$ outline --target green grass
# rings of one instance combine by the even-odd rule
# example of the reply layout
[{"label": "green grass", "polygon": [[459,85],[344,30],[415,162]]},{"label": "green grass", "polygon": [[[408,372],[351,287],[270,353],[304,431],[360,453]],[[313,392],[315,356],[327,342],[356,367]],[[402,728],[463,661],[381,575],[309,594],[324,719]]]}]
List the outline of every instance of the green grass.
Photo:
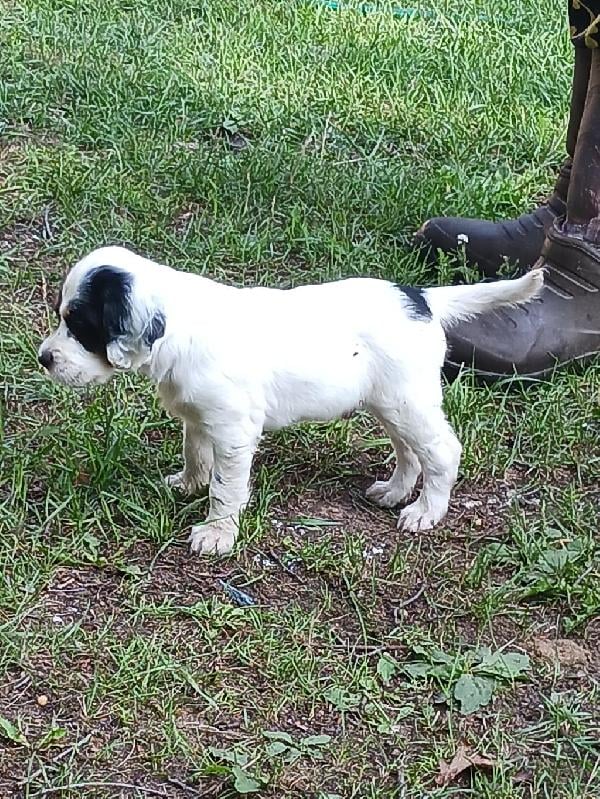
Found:
[{"label": "green grass", "polygon": [[[330,11],[317,2],[185,2],[181,0],[16,0],[0,4],[0,286],[1,454],[0,477],[0,796],[5,797],[228,797],[245,786],[271,797],[590,799],[600,793],[598,473],[598,368],[561,375],[535,388],[477,388],[467,374],[446,390],[447,409],[465,447],[461,476],[446,523],[419,537],[397,532],[394,514],[378,510],[362,498],[369,479],[388,470],[389,446],[372,420],[361,416],[329,425],[306,425],[265,438],[256,464],[253,499],[235,557],[224,561],[189,558],[185,530],[205,513],[206,496],[184,502],[160,483],[180,462],[180,430],[162,412],[145,382],[126,378],[90,395],[52,386],[35,366],[36,347],[52,322],[49,300],[73,259],[100,243],[122,242],[172,265],[241,284],[291,285],[357,274],[428,283],[448,281],[452,263],[428,273],[405,248],[412,231],[430,214],[516,215],[549,190],[563,154],[571,66],[563,2],[539,2],[434,2],[437,20]],[[459,675],[477,675],[469,655],[481,646],[529,656],[529,668],[517,678],[496,680],[491,703],[465,717],[452,694]],[[436,786],[440,760],[450,760],[459,742],[493,759],[497,765]],[[577,642],[588,655],[582,662],[553,663],[539,655],[539,638]],[[413,679],[404,667],[435,646],[449,659],[444,672]],[[235,585],[257,600],[252,608],[236,608],[218,581]],[[269,731],[289,734],[276,747]]]}]

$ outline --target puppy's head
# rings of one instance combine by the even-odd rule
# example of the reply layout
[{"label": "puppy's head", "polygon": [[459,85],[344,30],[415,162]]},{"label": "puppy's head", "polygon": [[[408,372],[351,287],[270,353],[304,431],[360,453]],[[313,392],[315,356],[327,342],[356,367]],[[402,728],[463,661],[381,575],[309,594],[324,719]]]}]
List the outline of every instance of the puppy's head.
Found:
[{"label": "puppy's head", "polygon": [[[164,334],[165,320],[148,289],[153,264],[123,248],[109,247],[95,251],[74,266],[65,279],[55,307],[59,322],[57,329],[43,341],[38,353],[39,361],[53,380],[64,385],[82,386],[107,382],[117,370],[137,369],[149,360],[153,343]],[[144,264],[148,264],[146,276],[148,281],[144,280]]]}]

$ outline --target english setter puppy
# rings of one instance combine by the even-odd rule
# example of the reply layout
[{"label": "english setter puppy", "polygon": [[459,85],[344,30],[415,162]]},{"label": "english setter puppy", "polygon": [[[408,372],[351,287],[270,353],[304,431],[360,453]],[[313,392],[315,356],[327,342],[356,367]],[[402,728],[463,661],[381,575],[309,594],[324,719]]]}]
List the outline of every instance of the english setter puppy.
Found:
[{"label": "english setter puppy", "polygon": [[409,531],[428,530],[446,515],[462,449],[442,410],[441,370],[446,350],[445,328],[458,321],[503,306],[527,302],[540,293],[544,271],[536,268],[517,280],[421,289],[401,286],[381,279],[355,278],[285,290],[265,288],[236,288],[150,261],[122,247],[98,248],[75,265],[65,279],[57,307],[59,327],[41,343],[38,359],[54,381],[72,387],[108,381],[116,371],[133,370],[145,374],[156,386],[167,412],[183,420],[183,470],[167,478],[167,483],[189,494],[209,485],[209,513],[205,522],[191,528],[190,542],[193,552],[226,554],[234,548],[240,513],[248,501],[252,460],[263,431],[276,430],[303,420],[330,420],[358,409],[367,409],[383,424],[394,448],[397,463],[390,479],[373,483],[366,494],[381,507],[394,507],[411,495],[419,474],[424,474],[420,496],[401,511],[398,525]]}]

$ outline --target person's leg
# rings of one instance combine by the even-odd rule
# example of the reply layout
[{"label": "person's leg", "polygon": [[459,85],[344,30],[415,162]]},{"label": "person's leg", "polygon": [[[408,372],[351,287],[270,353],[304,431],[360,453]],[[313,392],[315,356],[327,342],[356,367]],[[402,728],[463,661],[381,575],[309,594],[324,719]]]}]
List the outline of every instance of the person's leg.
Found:
[{"label": "person's leg", "polygon": [[591,51],[592,67],[588,89],[586,106],[578,136],[578,140],[573,163],[572,182],[568,190],[567,213],[565,227],[566,232],[582,233],[584,238],[594,244],[600,245],[600,47]]},{"label": "person's leg", "polygon": [[[556,366],[574,361],[586,361],[597,358],[600,353],[600,46],[591,50],[591,69],[586,104],[575,150],[565,218],[557,219],[549,230],[537,265],[546,268],[545,286],[539,299],[520,308],[486,314],[451,330],[448,336],[450,348],[445,370],[450,377],[464,364],[473,366],[480,377],[495,378],[516,373],[526,377],[540,377],[550,374]],[[598,9],[598,19],[600,24],[600,0],[593,3],[586,4]]]},{"label": "person's leg", "polygon": [[430,263],[435,263],[439,252],[453,252],[464,248],[465,257],[468,264],[479,269],[487,277],[496,277],[499,269],[506,262],[519,267],[521,271],[526,271],[539,258],[546,233],[556,218],[565,215],[572,161],[584,107],[590,70],[591,50],[582,46],[576,46],[575,52],[570,111],[566,142],[568,157],[561,168],[552,194],[546,202],[533,211],[513,220],[492,221],[457,217],[439,217],[428,220],[415,235],[414,245]]}]

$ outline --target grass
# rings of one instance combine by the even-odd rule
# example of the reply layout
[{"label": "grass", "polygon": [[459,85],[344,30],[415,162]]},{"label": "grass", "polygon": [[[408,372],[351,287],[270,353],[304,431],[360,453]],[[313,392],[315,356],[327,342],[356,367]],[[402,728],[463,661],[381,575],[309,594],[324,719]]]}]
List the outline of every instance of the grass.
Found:
[{"label": "grass", "polygon": [[[237,2],[22,0],[1,3],[0,122],[0,369],[2,374],[0,496],[0,796],[5,797],[228,797],[245,790],[272,797],[384,797],[590,799],[600,793],[599,713],[598,368],[562,373],[542,386],[478,388],[467,374],[446,390],[447,409],[465,447],[461,476],[446,524],[418,537],[396,532],[395,517],[362,499],[369,480],[388,471],[389,445],[371,419],[360,416],[330,425],[306,425],[265,438],[256,464],[253,500],[235,558],[221,561],[189,558],[184,531],[204,515],[206,497],[187,502],[169,493],[159,478],[179,465],[180,431],[160,410],[147,384],[129,377],[92,394],[70,393],[49,383],[35,366],[36,347],[51,323],[49,299],[72,260],[100,243],[121,242],[178,267],[241,283],[287,286],[360,273],[428,284],[449,279],[451,263],[429,272],[404,248],[412,230],[432,213],[514,216],[544,194],[563,155],[571,60],[562,1],[495,2],[435,2],[436,20],[330,10],[316,2]],[[495,679],[491,701],[465,716],[454,693],[458,679],[482,673],[472,655],[479,647],[530,658],[521,674]],[[435,778],[460,743],[494,760],[494,769],[477,769],[441,786]],[[238,608],[219,581],[245,591],[257,604]],[[568,641],[558,661],[541,656],[541,643]]]}]

